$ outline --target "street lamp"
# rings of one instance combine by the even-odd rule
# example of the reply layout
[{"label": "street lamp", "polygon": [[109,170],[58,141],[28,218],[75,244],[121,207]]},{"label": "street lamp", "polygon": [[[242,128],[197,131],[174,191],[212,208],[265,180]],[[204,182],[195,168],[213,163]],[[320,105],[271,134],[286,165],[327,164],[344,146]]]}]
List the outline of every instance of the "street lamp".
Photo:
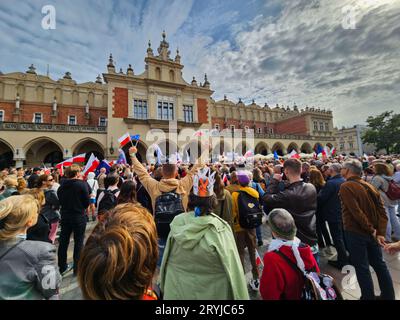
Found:
[{"label": "street lamp", "polygon": [[109,151],[111,155],[114,154],[113,140],[111,140],[111,143]]}]

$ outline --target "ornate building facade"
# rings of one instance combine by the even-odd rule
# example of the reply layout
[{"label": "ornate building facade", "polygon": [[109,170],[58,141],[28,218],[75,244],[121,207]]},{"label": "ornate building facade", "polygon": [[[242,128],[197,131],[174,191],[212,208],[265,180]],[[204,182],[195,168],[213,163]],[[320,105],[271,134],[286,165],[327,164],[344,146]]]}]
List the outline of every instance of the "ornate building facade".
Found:
[{"label": "ornate building facade", "polygon": [[[195,130],[233,130],[242,129],[244,134],[249,130],[254,130],[254,145],[255,153],[266,154],[277,151],[281,156],[294,150],[310,154],[317,145],[334,145],[332,112],[308,107],[300,110],[297,106],[289,107],[251,104],[246,106],[242,101],[235,103],[226,98],[216,102],[212,97],[211,85],[206,76],[203,83],[198,83],[195,78],[189,83],[184,80],[182,75],[183,65],[178,51],[172,59],[165,33],[156,54],[149,43],[145,60],[145,71],[141,74],[136,74],[130,64],[125,72],[121,69],[117,71],[114,58],[110,55],[106,73],[97,77],[96,81],[80,84],[76,83],[68,71],[62,79],[56,81],[47,76],[38,75],[33,65],[24,73],[0,74],[0,167],[8,165],[27,166],[54,164],[74,155],[93,152],[100,158],[116,158],[118,151],[117,139],[128,131],[133,134],[140,134],[142,138],[139,144],[139,156],[144,159],[149,148],[154,143],[160,146],[178,150],[188,149],[196,142],[189,139],[177,139],[153,137],[148,134],[151,129],[160,129],[166,132],[170,131],[170,122],[176,122],[176,133],[180,134],[189,128]],[[241,142],[236,146],[233,141],[223,139],[213,152],[218,155],[225,149],[243,153],[249,148]]]}]

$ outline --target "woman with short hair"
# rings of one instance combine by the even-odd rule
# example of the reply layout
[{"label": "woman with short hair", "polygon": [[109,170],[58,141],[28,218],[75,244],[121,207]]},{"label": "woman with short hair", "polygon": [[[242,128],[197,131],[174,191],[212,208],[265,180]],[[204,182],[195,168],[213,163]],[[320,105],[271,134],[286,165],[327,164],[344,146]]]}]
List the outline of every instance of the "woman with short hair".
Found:
[{"label": "woman with short hair", "polygon": [[31,299],[35,300],[42,299],[49,299],[57,297],[61,279],[56,262],[56,250],[55,246],[49,243],[38,241],[32,241],[26,240],[27,229],[33,226],[37,223],[39,207],[39,202],[29,195],[22,195],[20,196],[13,196],[0,202],[0,300],[5,299],[13,300],[18,299],[24,300]]}]

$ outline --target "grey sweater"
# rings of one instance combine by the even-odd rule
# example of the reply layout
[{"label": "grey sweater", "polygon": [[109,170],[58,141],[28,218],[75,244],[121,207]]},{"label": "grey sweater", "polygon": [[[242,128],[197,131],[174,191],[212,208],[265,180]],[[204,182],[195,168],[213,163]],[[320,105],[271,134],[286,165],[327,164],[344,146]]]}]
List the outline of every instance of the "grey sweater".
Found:
[{"label": "grey sweater", "polygon": [[[50,299],[57,295],[61,281],[61,276],[59,273],[56,261],[56,247],[49,243],[37,241],[22,240],[17,238],[7,241],[0,241],[0,300],[37,300]],[[11,247],[12,249],[7,252]]]}]

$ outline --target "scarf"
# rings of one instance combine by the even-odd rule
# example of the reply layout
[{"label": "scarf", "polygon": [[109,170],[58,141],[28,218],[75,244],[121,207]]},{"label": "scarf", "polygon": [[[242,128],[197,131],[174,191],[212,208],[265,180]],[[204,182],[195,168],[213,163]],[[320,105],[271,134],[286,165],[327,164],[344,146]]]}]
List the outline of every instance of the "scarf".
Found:
[{"label": "scarf", "polygon": [[268,248],[268,252],[272,252],[278,250],[283,246],[287,246],[291,248],[296,259],[297,265],[303,272],[304,274],[305,270],[305,265],[298,249],[301,242],[300,239],[296,238],[294,240],[290,241],[279,239],[273,239]]}]

